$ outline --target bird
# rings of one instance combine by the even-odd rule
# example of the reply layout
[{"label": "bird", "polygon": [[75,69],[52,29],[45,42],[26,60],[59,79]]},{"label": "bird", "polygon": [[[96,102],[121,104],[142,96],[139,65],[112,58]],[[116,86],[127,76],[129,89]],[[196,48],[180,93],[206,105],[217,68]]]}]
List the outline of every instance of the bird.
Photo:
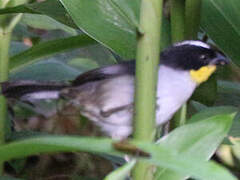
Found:
[{"label": "bird", "polygon": [[[118,64],[110,65],[92,70],[79,75],[76,79],[68,83],[28,81],[24,80],[16,81],[12,81],[1,83],[3,95],[10,99],[16,99],[25,102],[30,102],[42,99],[55,99],[62,98],[67,99],[69,103],[78,108],[80,114],[86,117],[100,128],[106,135],[116,139],[124,139],[132,134],[133,126],[134,102],[135,66],[135,60],[131,60],[122,62]],[[217,66],[228,64],[230,60],[220,51],[208,44],[199,40],[186,40],[174,44],[162,51],[160,55],[160,62],[158,66],[158,74],[156,100],[156,125],[158,126],[170,120],[174,114],[191,96],[196,88],[202,83],[206,81],[216,70]]]}]

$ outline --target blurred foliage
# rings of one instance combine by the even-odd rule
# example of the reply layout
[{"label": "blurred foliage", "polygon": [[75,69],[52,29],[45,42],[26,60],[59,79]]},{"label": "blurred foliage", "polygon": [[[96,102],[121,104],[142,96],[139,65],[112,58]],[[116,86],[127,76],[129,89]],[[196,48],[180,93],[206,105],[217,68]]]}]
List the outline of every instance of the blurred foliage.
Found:
[{"label": "blurred foliage", "polygon": [[[70,81],[83,72],[102,66],[116,63],[123,60],[134,58],[137,36],[137,32],[141,30],[139,26],[139,1],[115,0],[59,0],[31,1],[23,5],[20,0],[10,1],[6,8],[0,9],[1,17],[11,15],[15,13],[23,13],[21,20],[13,31],[10,52],[10,80],[17,80],[22,79],[35,80]],[[240,179],[240,120],[239,116],[240,94],[240,71],[238,66],[240,62],[240,19],[240,0],[202,0],[201,28],[200,37],[205,39],[219,48],[235,63],[227,68],[221,69],[206,83],[200,86],[189,103],[188,114],[189,119],[187,124],[172,131],[164,138],[160,139],[156,145],[139,142],[130,143],[130,147],[137,151],[139,149],[152,155],[147,161],[158,166],[155,179],[180,180],[188,177],[192,179],[227,180],[236,179],[226,169]],[[14,120],[14,127],[16,132],[8,132],[7,137],[10,143],[0,147],[0,160],[6,160],[5,171],[10,177],[1,177],[0,179],[54,179],[82,179],[86,180],[95,179],[123,179],[128,176],[133,164],[132,162],[121,166],[124,162],[123,153],[114,149],[110,139],[51,136],[49,134],[66,134],[86,136],[101,136],[99,130],[92,123],[81,117],[75,108],[67,106],[61,100],[52,102],[39,102],[35,107],[22,103],[16,103],[12,109],[15,113],[14,119],[10,110],[9,117]],[[166,1],[162,28],[161,49],[166,47],[171,43],[168,1]],[[35,155],[41,152],[72,152],[63,154],[45,155]],[[94,154],[82,153],[71,153],[78,151],[90,152]],[[121,153],[120,157],[114,155]],[[206,162],[210,157],[212,161]]]}]

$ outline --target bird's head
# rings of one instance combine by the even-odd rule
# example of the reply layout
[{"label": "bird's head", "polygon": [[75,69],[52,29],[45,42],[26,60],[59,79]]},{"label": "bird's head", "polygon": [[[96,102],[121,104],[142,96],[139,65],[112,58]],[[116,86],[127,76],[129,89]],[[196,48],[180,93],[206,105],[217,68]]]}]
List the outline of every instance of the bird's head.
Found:
[{"label": "bird's head", "polygon": [[206,81],[215,70],[218,65],[224,65],[229,63],[229,61],[222,53],[211,46],[201,41],[187,40],[189,41],[185,41],[177,43],[165,50],[161,53],[161,64],[165,65],[172,68],[180,70],[185,70],[189,71],[192,79],[198,84],[199,84]]}]

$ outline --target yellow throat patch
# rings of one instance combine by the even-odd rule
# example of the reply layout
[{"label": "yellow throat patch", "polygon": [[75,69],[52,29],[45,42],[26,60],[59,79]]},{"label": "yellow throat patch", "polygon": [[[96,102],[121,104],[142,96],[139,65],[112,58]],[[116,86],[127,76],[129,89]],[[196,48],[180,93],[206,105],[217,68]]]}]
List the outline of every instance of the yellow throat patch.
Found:
[{"label": "yellow throat patch", "polygon": [[208,79],[211,75],[211,74],[215,72],[216,68],[216,66],[214,65],[207,65],[209,66],[204,66],[197,70],[190,70],[190,75],[193,80],[197,83],[200,84],[208,80]]}]

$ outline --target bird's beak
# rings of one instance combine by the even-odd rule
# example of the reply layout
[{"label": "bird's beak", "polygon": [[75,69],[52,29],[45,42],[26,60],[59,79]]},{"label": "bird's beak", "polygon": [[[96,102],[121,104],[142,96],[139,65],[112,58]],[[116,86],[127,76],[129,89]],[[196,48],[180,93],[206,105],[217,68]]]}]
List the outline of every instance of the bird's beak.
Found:
[{"label": "bird's beak", "polygon": [[210,65],[225,65],[230,63],[230,60],[226,57],[223,55],[219,53],[217,53],[217,56],[211,61]]}]

